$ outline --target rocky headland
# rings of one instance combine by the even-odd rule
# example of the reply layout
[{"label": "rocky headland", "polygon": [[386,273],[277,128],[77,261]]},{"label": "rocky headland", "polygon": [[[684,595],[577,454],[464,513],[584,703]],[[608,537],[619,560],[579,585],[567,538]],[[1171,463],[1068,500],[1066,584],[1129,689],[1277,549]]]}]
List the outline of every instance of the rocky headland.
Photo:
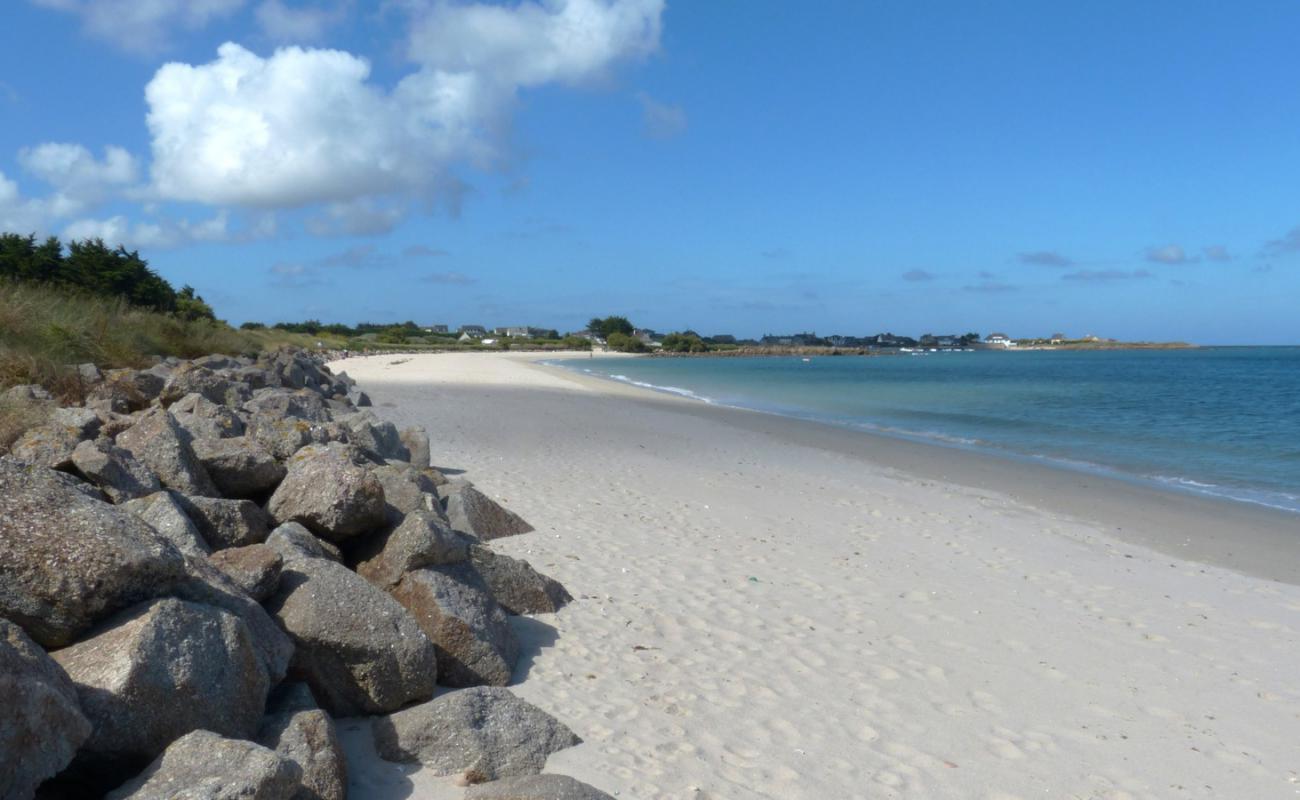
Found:
[{"label": "rocky headland", "polygon": [[491,539],[528,533],[533,528],[459,476],[452,480],[430,464],[430,437],[419,426],[400,430],[367,411],[370,400],[345,373],[334,374],[310,353],[285,351],[254,358],[210,356],[190,361],[163,360],[147,370],[79,370],[87,388],[84,405],[62,407],[36,385],[6,391],[6,403],[29,405],[47,421],[23,434],[0,460],[0,708],[0,798],[232,798],[337,800],[348,795],[347,766],[334,720],[363,717],[381,757],[456,776],[479,798],[605,798],[606,794],[563,775],[542,775],[548,754],[581,742],[573,730],[508,690],[521,649],[508,616],[552,612],[573,599],[562,586],[520,560],[491,550]]}]

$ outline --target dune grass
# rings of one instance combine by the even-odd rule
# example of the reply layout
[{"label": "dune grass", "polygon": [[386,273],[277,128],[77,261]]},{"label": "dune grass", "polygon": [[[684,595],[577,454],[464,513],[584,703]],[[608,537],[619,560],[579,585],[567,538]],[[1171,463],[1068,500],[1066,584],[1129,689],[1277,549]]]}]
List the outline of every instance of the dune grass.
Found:
[{"label": "dune grass", "polygon": [[134,307],[123,301],[38,284],[0,282],[0,389],[19,384],[40,384],[63,400],[79,400],[80,381],[73,365],[91,362],[102,368],[147,367],[155,356],[196,357],[212,353],[249,354],[291,345],[314,347],[320,338],[279,331],[239,331],[224,323],[207,320],[186,320],[177,316]]}]

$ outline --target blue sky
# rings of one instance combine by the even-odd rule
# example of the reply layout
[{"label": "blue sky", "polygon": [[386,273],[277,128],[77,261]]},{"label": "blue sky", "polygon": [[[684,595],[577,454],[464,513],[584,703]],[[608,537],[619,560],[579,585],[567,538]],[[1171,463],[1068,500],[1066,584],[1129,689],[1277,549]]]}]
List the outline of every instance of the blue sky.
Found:
[{"label": "blue sky", "polygon": [[590,316],[619,312],[648,327],[746,335],[809,329],[822,333],[1005,331],[1024,336],[1056,332],[1213,343],[1300,343],[1300,91],[1300,5],[1289,3],[992,3],[561,0],[497,4],[406,0],[9,0],[0,25],[0,228],[79,238],[94,235],[138,249],[170,281],[193,284],[229,320],[401,321],[581,327]]}]

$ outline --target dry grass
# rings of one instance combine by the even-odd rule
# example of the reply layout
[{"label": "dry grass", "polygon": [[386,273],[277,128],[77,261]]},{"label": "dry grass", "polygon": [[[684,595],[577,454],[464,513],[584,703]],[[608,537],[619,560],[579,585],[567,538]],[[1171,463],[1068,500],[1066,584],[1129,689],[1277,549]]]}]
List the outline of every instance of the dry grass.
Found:
[{"label": "dry grass", "polygon": [[65,403],[81,401],[84,390],[74,364],[91,362],[102,368],[147,367],[155,356],[196,357],[212,353],[240,354],[253,353],[290,345],[313,347],[319,338],[274,331],[238,331],[223,323],[190,321],[133,307],[121,301],[29,284],[0,282],[0,388],[21,384],[40,384]]}]

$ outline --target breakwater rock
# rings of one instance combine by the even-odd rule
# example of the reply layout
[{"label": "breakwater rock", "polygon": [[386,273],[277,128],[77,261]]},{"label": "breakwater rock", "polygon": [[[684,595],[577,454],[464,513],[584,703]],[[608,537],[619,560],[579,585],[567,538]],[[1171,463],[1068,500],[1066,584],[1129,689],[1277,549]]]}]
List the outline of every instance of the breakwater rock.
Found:
[{"label": "breakwater rock", "polygon": [[512,778],[481,797],[550,797],[560,785],[569,796],[605,796],[560,775],[525,781],[543,770],[547,754],[581,741],[561,723],[508,691],[520,649],[508,616],[555,611],[572,599],[561,585],[522,562],[493,552],[488,540],[530,532],[533,527],[461,478],[451,481],[429,463],[438,448],[423,428],[398,429],[367,411],[368,398],[346,374],[334,374],[309,353],[284,351],[254,359],[221,356],[161,361],[147,370],[89,371],[85,406],[60,408],[40,390],[10,394],[42,408],[45,422],[23,434],[0,460],[0,708],[11,710],[0,723],[0,799],[176,796],[302,798],[346,798],[348,770],[334,725],[335,716],[373,715],[378,751],[398,760],[417,760],[475,783]]}]

